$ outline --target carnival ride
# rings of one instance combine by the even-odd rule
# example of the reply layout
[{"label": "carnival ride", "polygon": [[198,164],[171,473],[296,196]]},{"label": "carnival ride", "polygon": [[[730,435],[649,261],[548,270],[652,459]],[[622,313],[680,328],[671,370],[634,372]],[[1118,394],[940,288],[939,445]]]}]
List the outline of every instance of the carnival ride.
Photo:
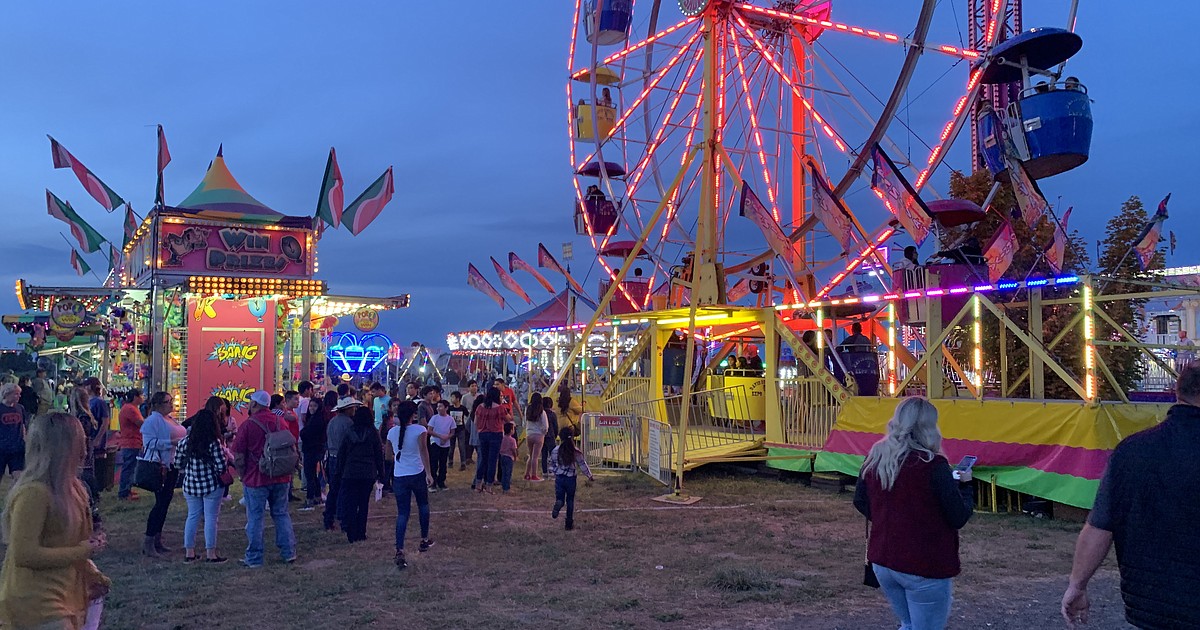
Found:
[{"label": "carnival ride", "polygon": [[[1092,126],[1086,87],[1064,69],[1083,41],[1074,31],[1076,2],[1058,7],[1069,28],[1036,28],[1023,32],[1020,0],[970,0],[967,44],[933,43],[933,25],[958,18],[944,2],[913,3],[908,35],[835,20],[831,2],[777,2],[768,6],[731,0],[684,0],[676,7],[622,0],[576,1],[567,79],[569,156],[575,192],[575,225],[595,249],[603,296],[591,321],[572,328],[577,343],[556,365],[558,387],[596,334],[637,339],[614,349],[594,436],[583,441],[597,463],[659,470],[638,459],[638,452],[672,459],[678,493],[683,471],[704,463],[753,458],[784,469],[854,474],[901,395],[924,394],[941,408],[948,455],[976,454],[995,509],[1002,488],[1077,506],[1089,506],[1107,454],[1121,436],[1155,422],[1163,408],[1130,402],[1104,357],[1114,347],[1134,348],[1148,361],[1163,364],[1160,357],[1107,312],[1110,305],[1146,297],[1196,296],[1196,289],[1146,277],[1135,293],[1107,290],[1110,280],[1081,272],[1005,279],[1012,246],[983,249],[962,240],[963,227],[1011,209],[991,207],[1001,183],[1010,180],[1032,199],[1041,195],[1030,182],[1076,168],[1088,159]],[[942,198],[933,183],[962,131],[970,126],[970,168],[988,168],[997,180],[984,203]],[[938,79],[960,64],[967,68],[965,92],[942,105],[921,104],[921,113],[944,111],[948,121],[929,137],[910,122],[914,106]],[[932,234],[942,259],[892,266],[890,246],[919,245]],[[859,322],[870,343],[865,351],[833,351],[850,322]],[[763,348],[762,371],[724,367],[751,346]],[[891,72],[890,93],[881,96],[859,75]],[[615,243],[624,256],[618,265],[606,260]],[[844,53],[852,47],[876,47],[877,55]]]}]

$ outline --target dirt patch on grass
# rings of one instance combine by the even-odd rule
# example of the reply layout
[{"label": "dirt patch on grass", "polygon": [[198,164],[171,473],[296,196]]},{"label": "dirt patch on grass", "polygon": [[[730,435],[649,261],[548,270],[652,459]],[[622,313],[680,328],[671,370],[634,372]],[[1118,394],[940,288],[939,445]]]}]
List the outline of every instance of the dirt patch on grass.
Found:
[{"label": "dirt patch on grass", "polygon": [[[181,551],[169,560],[147,560],[137,554],[150,502],[120,503],[106,494],[103,506],[112,545],[96,562],[115,582],[107,603],[106,628],[419,628],[512,627],[553,624],[599,628],[861,628],[897,626],[880,592],[861,586],[862,521],[846,496],[761,477],[733,476],[718,470],[689,475],[689,490],[705,500],[685,508],[650,501],[664,488],[639,475],[609,475],[579,489],[575,531],[564,531],[562,519],[550,519],[553,484],[521,484],[509,495],[486,496],[469,492],[467,472],[450,471],[451,490],[432,495],[432,535],[438,544],[426,554],[416,552],[417,524],[414,510],[407,541],[410,568],[400,572],[393,566],[395,502],[388,497],[372,506],[367,541],[350,545],[342,535],[322,531],[319,512],[292,511],[301,562],[284,566],[273,546],[273,530],[266,531],[267,565],[258,571],[241,568],[234,560],[224,565],[183,564]],[[963,575],[956,582],[953,628],[1058,628],[1057,611],[1079,525],[978,513],[962,532]],[[1093,628],[1124,628],[1115,570],[1110,558],[1093,587]],[[220,547],[223,555],[238,559],[245,545],[245,515],[235,498],[222,509]],[[176,497],[163,540],[180,548],[186,506]]]}]

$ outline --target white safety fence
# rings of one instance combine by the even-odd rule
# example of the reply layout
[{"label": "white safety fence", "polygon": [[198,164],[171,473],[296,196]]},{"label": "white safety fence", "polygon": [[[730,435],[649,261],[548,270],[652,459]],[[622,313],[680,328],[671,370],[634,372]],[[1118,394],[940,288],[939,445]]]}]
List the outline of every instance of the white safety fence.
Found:
[{"label": "white safety fence", "polygon": [[593,470],[642,471],[663,484],[671,485],[674,435],[671,425],[653,419],[631,414],[620,415],[590,412],[582,414],[580,426],[580,447],[584,452],[587,463]]}]

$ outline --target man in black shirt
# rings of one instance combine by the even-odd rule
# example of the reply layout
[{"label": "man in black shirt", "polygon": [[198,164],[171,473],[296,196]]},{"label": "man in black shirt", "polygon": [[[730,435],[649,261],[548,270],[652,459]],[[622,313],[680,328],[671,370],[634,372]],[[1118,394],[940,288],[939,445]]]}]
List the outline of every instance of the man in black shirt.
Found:
[{"label": "man in black shirt", "polygon": [[1086,585],[1115,543],[1127,621],[1138,628],[1200,628],[1200,538],[1194,529],[1200,521],[1200,409],[1200,365],[1191,365],[1181,370],[1176,387],[1178,403],[1172,407],[1161,424],[1123,439],[1112,453],[1089,518],[1078,539],[1069,585],[1062,602],[1061,613],[1071,627],[1087,621],[1089,604]]}]

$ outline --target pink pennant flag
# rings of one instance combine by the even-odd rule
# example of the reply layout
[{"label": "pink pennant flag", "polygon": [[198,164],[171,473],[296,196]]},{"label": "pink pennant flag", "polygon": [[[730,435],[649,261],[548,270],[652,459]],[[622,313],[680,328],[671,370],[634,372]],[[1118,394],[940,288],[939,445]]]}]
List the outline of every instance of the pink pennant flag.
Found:
[{"label": "pink pennant flag", "polygon": [[777,262],[773,263],[776,269],[780,269],[796,291],[800,292],[802,286],[795,275],[791,262],[792,244],[778,223],[753,191],[748,182],[743,182],[739,211],[741,215],[751,219],[759,228],[773,253],[778,257]]},{"label": "pink pennant flag", "polygon": [[1167,207],[1171,194],[1168,194],[1160,203],[1158,209],[1144,229],[1139,239],[1134,246],[1134,251],[1142,270],[1147,269],[1158,250],[1158,246],[1164,222],[1168,218]]},{"label": "pink pennant flag", "polygon": [[494,257],[490,257],[496,271],[500,279],[501,284],[524,300],[528,304],[532,304],[532,300],[515,279],[509,273]]},{"label": "pink pennant flag", "polygon": [[1060,222],[1056,223],[1051,247],[1046,253],[1046,258],[1048,263],[1055,273],[1060,273],[1063,267],[1067,237],[1066,227],[1073,208],[1069,208],[1063,215]]},{"label": "pink pennant flag", "polygon": [[812,209],[814,214],[836,239],[844,252],[852,251],[853,241],[852,228],[850,220],[844,207],[839,200],[835,198],[831,189],[828,184],[818,171],[815,164],[810,161],[809,169],[812,180],[814,184]]},{"label": "pink pennant flag", "polygon": [[1007,160],[1013,192],[1021,212],[1022,218],[1030,229],[1034,229],[1048,209],[1048,205],[1044,197],[1019,160],[1009,156]]},{"label": "pink pennant flag", "polygon": [[563,268],[543,244],[539,243],[538,256],[538,267],[548,268],[564,276],[571,285],[574,290],[581,294],[585,293],[583,289],[570,275],[564,267]]},{"label": "pink pennant flag", "polygon": [[344,183],[336,157],[335,149],[331,147],[328,159],[320,195],[316,216],[323,220],[329,225],[336,228],[342,221],[344,209]]},{"label": "pink pennant flag", "polygon": [[505,306],[505,300],[495,288],[487,281],[473,264],[469,262],[467,283],[494,300],[499,305],[502,310]]},{"label": "pink pennant flag", "polygon": [[990,282],[997,282],[1011,265],[1016,249],[1016,241],[1014,232],[1011,224],[1006,220],[987,248],[984,254],[988,268]]},{"label": "pink pennant flag", "polygon": [[533,276],[537,282],[547,290],[550,294],[555,294],[556,292],[552,284],[541,274],[537,270],[522,259],[514,252],[509,252],[509,271],[514,272],[519,269]]},{"label": "pink pennant flag", "polygon": [[88,193],[109,212],[124,204],[124,200],[100,180],[59,143],[53,137],[47,136],[51,142],[53,164],[54,168],[70,168]]},{"label": "pink pennant flag", "polygon": [[932,219],[925,204],[882,149],[876,143],[872,156],[874,167],[871,186],[873,191],[882,201],[917,245],[921,245],[931,231]]}]

